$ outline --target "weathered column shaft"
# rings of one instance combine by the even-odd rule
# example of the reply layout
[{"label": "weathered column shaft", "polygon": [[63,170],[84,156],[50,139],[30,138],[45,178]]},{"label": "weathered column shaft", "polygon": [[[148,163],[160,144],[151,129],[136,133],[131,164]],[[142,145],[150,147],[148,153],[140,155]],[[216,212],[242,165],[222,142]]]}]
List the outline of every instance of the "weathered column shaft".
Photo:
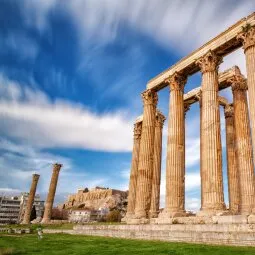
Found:
[{"label": "weathered column shaft", "polygon": [[[250,121],[252,140],[253,144],[253,148],[255,148],[255,27],[247,27],[242,33],[238,35],[238,37],[243,43],[243,48],[245,53],[246,59],[247,81],[248,90],[249,106],[249,111]],[[255,149],[253,149],[253,164],[255,164]]]},{"label": "weathered column shaft", "polygon": [[224,111],[225,109],[225,119],[226,139],[227,161],[227,167],[228,183],[229,205],[229,209],[232,214],[237,214],[239,211],[240,196],[239,189],[239,183],[238,172],[236,156],[236,147],[235,136],[234,117],[234,113],[233,106],[231,105],[226,105]]},{"label": "weathered column shaft", "polygon": [[160,195],[160,191],[161,171],[161,167],[162,147],[162,131],[165,118],[159,111],[157,111],[156,118],[155,128],[154,149],[153,171],[152,186],[151,204],[150,207],[150,217],[153,218],[157,217],[159,212]]},{"label": "weathered column shaft", "polygon": [[236,137],[236,143],[237,159],[238,171],[240,186],[239,184],[240,194],[240,210],[241,214],[250,214],[253,210],[255,205],[254,186],[254,169],[252,157],[252,145],[249,119],[247,98],[246,94],[247,86],[245,79],[241,75],[237,75],[229,81],[232,82],[233,97],[234,109],[234,118]]},{"label": "weathered column shaft", "polygon": [[30,222],[31,212],[33,207],[34,199],[36,192],[37,185],[40,175],[36,174],[33,174],[32,177],[32,181],[28,198],[25,210],[24,218],[23,219],[22,224],[29,224]]},{"label": "weathered column shaft", "polygon": [[59,172],[62,166],[61,164],[54,164],[53,167],[53,171],[49,188],[47,199],[45,203],[44,215],[43,216],[42,223],[46,223],[50,221],[51,219],[52,209],[54,201],[55,194],[58,180]]},{"label": "weathered column shaft", "polygon": [[183,96],[184,86],[187,78],[177,73],[176,73],[169,78],[168,82],[170,86],[170,98],[169,111],[168,134],[167,154],[166,175],[166,200],[164,214],[167,217],[176,216],[184,214],[184,210],[185,202],[184,198],[185,194],[185,133],[184,110],[184,105]]},{"label": "weathered column shaft", "polygon": [[202,120],[201,125],[202,137],[202,177],[203,175],[202,185],[203,199],[201,209],[206,214],[214,214],[225,209],[223,190],[222,161],[222,153],[220,127],[220,117],[218,95],[218,66],[221,60],[212,52],[210,51],[197,61],[197,63],[200,67],[202,72]]},{"label": "weathered column shaft", "polygon": [[134,214],[135,210],[136,192],[137,187],[138,169],[139,157],[140,145],[142,126],[142,122],[137,122],[139,123],[135,123],[134,130],[134,138],[133,147],[132,158],[131,169],[129,187],[128,202],[126,218],[131,218]]},{"label": "weathered column shaft", "polygon": [[153,170],[154,139],[155,133],[155,125],[156,107],[158,98],[156,92],[148,90],[142,93],[144,105],[143,122],[141,139],[140,146],[139,158],[138,171],[137,190],[136,194],[135,215],[137,219],[147,218],[150,207],[151,201],[151,193]]},{"label": "weathered column shaft", "polygon": [[203,160],[201,159],[203,158],[202,155],[202,140],[203,142],[202,136],[203,132],[202,131],[202,120],[203,122],[202,113],[202,92],[201,90],[197,96],[198,102],[199,100],[200,117],[200,175],[201,191],[201,207],[203,203],[203,193],[204,195],[203,189],[203,185],[202,185],[204,178],[202,170],[203,170],[202,163]]}]

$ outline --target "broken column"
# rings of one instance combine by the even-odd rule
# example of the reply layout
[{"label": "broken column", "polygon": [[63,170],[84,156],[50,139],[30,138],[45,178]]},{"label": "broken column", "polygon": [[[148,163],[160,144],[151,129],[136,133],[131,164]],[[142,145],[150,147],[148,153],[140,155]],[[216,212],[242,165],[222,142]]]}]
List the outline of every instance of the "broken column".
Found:
[{"label": "broken column", "polygon": [[34,199],[36,192],[37,185],[40,175],[36,174],[33,174],[32,177],[32,181],[30,190],[26,206],[25,211],[24,217],[22,223],[23,224],[30,224],[30,222],[31,212],[33,207]]},{"label": "broken column", "polygon": [[52,209],[54,201],[55,194],[58,180],[59,172],[62,166],[62,165],[57,163],[53,165],[53,171],[51,180],[48,193],[47,199],[45,203],[45,206],[43,218],[41,223],[49,223],[51,219]]}]

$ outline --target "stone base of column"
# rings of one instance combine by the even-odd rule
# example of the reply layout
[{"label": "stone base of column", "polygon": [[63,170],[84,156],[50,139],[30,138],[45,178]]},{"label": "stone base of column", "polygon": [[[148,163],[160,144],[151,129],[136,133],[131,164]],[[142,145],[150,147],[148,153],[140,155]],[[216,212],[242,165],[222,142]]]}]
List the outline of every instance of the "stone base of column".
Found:
[{"label": "stone base of column", "polygon": [[128,218],[126,222],[127,224],[132,225],[146,224],[150,223],[150,220],[145,218],[138,219],[132,218]]},{"label": "stone base of column", "polygon": [[184,210],[180,211],[182,210],[176,211],[178,210],[169,211],[171,210],[164,210],[157,216],[160,218],[167,218],[180,217],[184,217],[188,215],[186,211]]},{"label": "stone base of column", "polygon": [[121,222],[126,222],[130,219],[131,219],[135,218],[135,214],[133,213],[126,213],[126,214],[121,220]]},{"label": "stone base of column", "polygon": [[231,212],[226,210],[208,210],[204,209],[196,213],[197,216],[216,216],[231,215]]},{"label": "stone base of column", "polygon": [[22,225],[26,225],[31,224],[29,220],[29,222],[23,221],[18,224]]},{"label": "stone base of column", "polygon": [[149,212],[149,218],[158,218],[159,213],[156,211],[152,212]]},{"label": "stone base of column", "polygon": [[145,210],[140,210],[142,211],[136,211],[134,217],[132,218],[141,219],[147,219],[147,217],[148,219],[147,214]]},{"label": "stone base of column", "polygon": [[49,219],[41,219],[43,220],[39,223],[44,224],[48,224],[52,221]]}]

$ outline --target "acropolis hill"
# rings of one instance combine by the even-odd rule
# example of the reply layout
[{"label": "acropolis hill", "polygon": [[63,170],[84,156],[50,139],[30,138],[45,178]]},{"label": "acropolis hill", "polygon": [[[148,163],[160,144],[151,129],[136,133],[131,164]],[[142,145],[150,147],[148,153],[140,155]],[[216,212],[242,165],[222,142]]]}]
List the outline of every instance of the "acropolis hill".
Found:
[{"label": "acropolis hill", "polygon": [[110,209],[114,208],[119,205],[127,198],[128,192],[119,190],[106,188],[102,187],[96,187],[89,190],[87,188],[83,189],[78,189],[77,193],[69,195],[67,201],[61,206],[66,209],[79,208],[91,208],[97,210],[100,208],[106,207],[106,208]]}]

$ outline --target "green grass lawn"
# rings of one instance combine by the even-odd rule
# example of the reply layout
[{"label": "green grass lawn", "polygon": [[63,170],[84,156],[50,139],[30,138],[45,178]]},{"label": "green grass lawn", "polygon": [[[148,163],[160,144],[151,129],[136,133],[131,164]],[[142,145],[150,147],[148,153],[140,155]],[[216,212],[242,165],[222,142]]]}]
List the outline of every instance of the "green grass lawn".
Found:
[{"label": "green grass lawn", "polygon": [[[0,234],[0,255],[5,254],[20,255],[25,254],[42,255],[42,254],[46,255],[51,254],[55,255],[59,254],[64,255],[66,254],[71,255],[100,255],[104,254],[107,255],[113,254],[124,255],[130,255],[140,254],[145,255],[150,254],[163,255],[198,255],[202,254],[215,255],[242,255],[247,254],[255,255],[255,248],[239,247],[216,246],[170,243],[164,242],[131,240],[112,238],[96,237],[75,235],[75,236],[64,234],[45,234],[43,240],[38,241],[36,235],[17,235],[9,236]],[[5,248],[13,248],[7,253],[1,253]]]}]

